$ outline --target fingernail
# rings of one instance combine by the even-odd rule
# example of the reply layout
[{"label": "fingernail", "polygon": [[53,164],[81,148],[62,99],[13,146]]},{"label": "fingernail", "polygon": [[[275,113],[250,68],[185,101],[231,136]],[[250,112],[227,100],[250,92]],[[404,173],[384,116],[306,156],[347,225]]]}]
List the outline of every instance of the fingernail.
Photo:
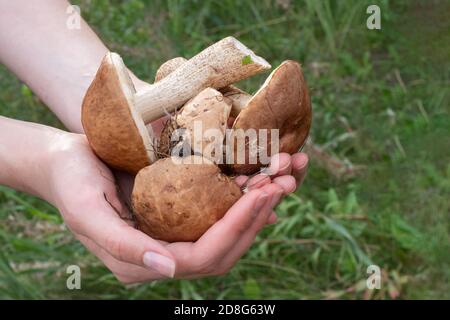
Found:
[{"label": "fingernail", "polygon": [[[252,182],[246,185],[248,186],[246,187],[250,188],[259,187],[257,186],[265,181],[263,180],[270,179],[270,177],[268,175],[261,173],[257,176],[255,176],[252,180],[248,180]],[[269,181],[270,183],[270,180]]]},{"label": "fingernail", "polygon": [[288,162],[288,164],[284,166],[285,167],[279,169],[279,172],[283,172],[284,171],[290,166],[291,166],[291,162]]},{"label": "fingernail", "polygon": [[304,157],[302,157],[300,162],[295,163],[294,170],[299,170],[305,167],[308,161],[308,159]]},{"label": "fingernail", "polygon": [[276,213],[274,212],[276,211],[272,211],[272,212],[267,221],[267,225],[271,225],[276,223],[278,218]]},{"label": "fingernail", "polygon": [[148,251],[144,253],[143,257],[143,261],[144,265],[153,270],[159,273],[168,277],[173,278],[175,273],[175,262],[171,259],[167,257],[157,253]]},{"label": "fingernail", "polygon": [[259,212],[263,207],[266,203],[268,198],[268,194],[266,193],[262,193],[258,198],[255,204],[254,209],[255,214],[258,214]]},{"label": "fingernail", "polygon": [[272,199],[271,206],[274,207],[278,204],[283,194],[283,192],[284,191],[280,190],[278,191],[273,195]]}]

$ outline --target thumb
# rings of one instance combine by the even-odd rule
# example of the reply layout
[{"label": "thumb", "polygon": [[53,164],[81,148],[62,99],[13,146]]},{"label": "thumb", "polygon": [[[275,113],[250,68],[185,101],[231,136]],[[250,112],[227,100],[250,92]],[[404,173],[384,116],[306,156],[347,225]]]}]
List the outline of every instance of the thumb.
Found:
[{"label": "thumb", "polygon": [[148,236],[142,232],[130,226],[118,216],[116,212],[107,201],[101,201],[89,216],[89,219],[83,219],[78,225],[76,232],[89,238],[105,250],[117,260],[148,268],[161,274],[168,277],[174,277],[176,266],[175,259],[162,243]]}]

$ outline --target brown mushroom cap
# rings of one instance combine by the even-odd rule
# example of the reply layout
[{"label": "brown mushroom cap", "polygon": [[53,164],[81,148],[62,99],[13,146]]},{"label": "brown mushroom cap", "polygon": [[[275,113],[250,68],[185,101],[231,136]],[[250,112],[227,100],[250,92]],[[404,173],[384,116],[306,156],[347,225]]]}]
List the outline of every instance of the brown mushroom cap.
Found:
[{"label": "brown mushroom cap", "polygon": [[[294,61],[286,60],[269,75],[264,84],[247,104],[245,108],[240,112],[233,125],[233,129],[279,129],[279,152],[285,152],[291,154],[296,153],[304,143],[308,136],[311,125],[312,113],[310,99],[306,82],[303,76],[300,64]],[[233,164],[232,168],[235,173],[242,174],[250,174],[255,172],[261,167],[261,163],[253,164]],[[249,154],[248,146],[257,145],[257,143],[246,143],[246,147],[245,154]],[[270,149],[270,137],[268,143],[269,155],[273,155]]]},{"label": "brown mushroom cap", "polygon": [[160,159],[150,166],[144,168],[137,174],[132,195],[132,203],[139,229],[154,238],[170,242],[185,241],[196,241],[207,229],[224,216],[227,211],[241,197],[241,190],[235,182],[220,172],[219,168],[207,159],[199,156],[190,156],[182,159],[189,164],[177,163],[171,158]]},{"label": "brown mushroom cap", "polygon": [[133,173],[137,173],[142,168],[153,162],[155,158],[150,137],[144,123],[134,110],[132,102],[135,89],[121,58],[116,53],[108,53],[103,59],[95,77],[84,98],[82,106],[82,123],[90,144],[95,153],[104,161],[113,167]]}]

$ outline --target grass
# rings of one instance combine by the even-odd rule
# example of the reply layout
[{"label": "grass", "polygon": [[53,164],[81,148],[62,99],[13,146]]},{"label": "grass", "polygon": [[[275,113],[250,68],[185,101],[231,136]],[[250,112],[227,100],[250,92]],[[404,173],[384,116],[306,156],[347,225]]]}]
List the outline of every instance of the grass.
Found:
[{"label": "grass", "polygon": [[[139,1],[79,1],[83,15],[112,50],[120,52],[129,67],[139,76],[151,82],[158,65],[174,56],[190,57],[208,44],[229,35],[235,36],[275,65],[288,58],[302,61],[311,91],[314,111],[313,139],[328,152],[348,161],[365,167],[361,174],[351,179],[337,179],[313,162],[304,185],[296,194],[287,198],[278,208],[279,222],[262,233],[252,248],[229,274],[223,277],[189,281],[163,281],[137,286],[123,286],[90,254],[65,229],[56,209],[37,199],[0,186],[0,298],[107,298],[146,299],[185,298],[189,299],[278,298],[364,298],[383,299],[450,298],[450,200],[450,108],[449,17],[450,5],[448,1],[312,1],[238,1],[224,0],[202,1]],[[28,89],[0,66],[0,109],[2,115],[62,127],[59,123]],[[383,271],[382,290],[366,291],[366,269],[369,264],[379,265]],[[82,270],[82,290],[66,290],[66,266],[78,264]],[[375,3],[381,7],[382,30],[366,29],[366,6]],[[267,75],[262,75],[238,85],[247,90],[255,91]]]}]

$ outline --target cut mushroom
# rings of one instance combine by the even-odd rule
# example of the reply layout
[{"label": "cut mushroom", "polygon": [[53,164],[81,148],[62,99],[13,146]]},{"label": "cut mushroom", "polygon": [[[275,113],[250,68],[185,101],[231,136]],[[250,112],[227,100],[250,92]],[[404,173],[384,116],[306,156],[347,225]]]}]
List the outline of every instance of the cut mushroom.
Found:
[{"label": "cut mushroom", "polygon": [[[247,104],[245,108],[240,112],[233,125],[233,130],[263,129],[279,129],[279,152],[285,152],[291,154],[298,152],[308,136],[311,124],[312,113],[310,99],[307,86],[303,76],[300,64],[294,61],[286,60],[270,74],[263,85]],[[235,155],[239,146],[245,145],[245,163],[239,164],[236,158],[231,166],[233,171],[238,174],[251,174],[259,170],[262,165],[258,156],[255,164],[249,163],[250,154],[259,152],[263,149],[270,157],[273,153],[270,136],[263,146],[257,137],[249,137],[249,141],[244,144],[234,141]],[[237,134],[232,135],[237,139]]]},{"label": "cut mushroom", "polygon": [[[119,55],[112,53],[108,53],[103,60],[94,80],[88,90],[83,101],[82,112],[82,121],[84,129],[92,148],[100,158],[113,167],[134,173],[157,160],[152,139],[146,130],[145,125],[161,117],[167,112],[171,112],[208,87],[221,88],[270,68],[269,64],[262,58],[257,56],[237,40],[232,37],[227,37],[204,50],[189,60],[165,78],[144,91],[136,93],[125,66]],[[250,57],[252,63],[248,64],[242,63],[246,57]]]},{"label": "cut mushroom", "polygon": [[[169,242],[182,241],[195,241],[226,213],[229,208],[242,196],[241,188],[229,177],[223,174],[215,163],[200,155],[185,155],[176,161],[174,157],[162,159],[140,171],[136,177],[132,198],[132,206],[139,229],[154,238]],[[244,107],[233,124],[233,136],[240,129],[279,129],[280,152],[294,153],[302,145],[308,134],[311,123],[311,107],[307,88],[299,64],[293,61],[285,61],[276,69],[271,74],[257,93],[246,102],[242,103]],[[176,126],[182,126],[192,131],[192,122],[197,119],[211,127],[224,127],[217,112],[231,108],[225,101],[226,106],[210,102],[218,96],[226,100],[218,91],[208,88],[184,105],[183,109],[172,120],[177,122]],[[261,163],[253,164],[246,163],[240,165],[236,164],[231,165],[231,175],[238,173],[250,174],[260,169]],[[261,149],[260,140],[256,139],[246,144],[244,150],[247,155],[251,150],[251,146]],[[166,74],[159,73],[161,80],[177,64],[167,64],[163,69]],[[224,93],[244,94],[237,89],[228,87]],[[273,151],[272,145],[268,145],[269,152]],[[176,63],[184,62],[180,60]]]},{"label": "cut mushroom", "polygon": [[[311,125],[312,113],[310,100],[307,85],[304,79],[300,64],[294,61],[286,60],[271,73],[257,93],[253,96],[232,85],[220,89],[224,96],[232,101],[231,117],[236,117],[232,129],[241,129],[245,131],[249,129],[279,129],[279,152],[294,153],[304,144],[308,136]],[[257,139],[250,139],[241,143],[246,147],[243,151],[244,163],[238,163],[237,150],[239,146],[238,135],[234,133],[234,155],[230,158],[233,163],[229,166],[232,172],[239,174],[251,174],[256,172],[262,165],[258,158],[259,151],[266,152],[268,156],[273,155],[271,148],[269,135],[266,144],[262,145]],[[160,67],[159,74],[166,76],[188,60],[179,57],[168,61]],[[256,157],[256,163],[250,163],[249,159],[252,152]]]}]

